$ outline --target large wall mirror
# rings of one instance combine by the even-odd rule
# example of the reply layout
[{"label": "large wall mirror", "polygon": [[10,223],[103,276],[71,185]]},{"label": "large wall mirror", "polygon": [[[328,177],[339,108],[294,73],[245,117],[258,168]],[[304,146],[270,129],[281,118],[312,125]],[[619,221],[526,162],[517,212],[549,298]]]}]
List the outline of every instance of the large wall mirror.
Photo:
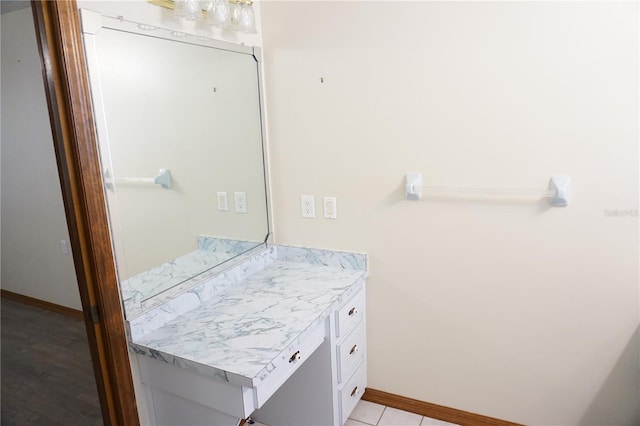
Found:
[{"label": "large wall mirror", "polygon": [[220,42],[81,10],[83,31],[113,243],[126,318],[131,318],[153,305],[155,301],[197,281],[197,277],[225,265],[264,244],[269,234],[263,147],[258,54],[254,48]]}]

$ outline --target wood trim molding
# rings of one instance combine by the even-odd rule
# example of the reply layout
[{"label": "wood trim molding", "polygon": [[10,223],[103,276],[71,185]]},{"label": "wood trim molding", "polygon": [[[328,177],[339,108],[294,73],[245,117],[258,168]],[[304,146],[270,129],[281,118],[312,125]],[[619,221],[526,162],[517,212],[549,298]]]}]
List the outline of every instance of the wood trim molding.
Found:
[{"label": "wood trim molding", "polygon": [[[130,365],[125,329],[102,184],[92,107],[76,0],[32,0],[37,39],[43,66],[43,74],[63,198],[87,333],[105,425],[139,425],[139,421]],[[98,320],[94,321],[93,312],[97,311]]]},{"label": "wood trim molding", "polygon": [[71,317],[78,319],[83,319],[84,317],[83,311],[71,308],[35,298],[10,291],[4,289],[0,289],[0,297],[16,301],[25,304]]},{"label": "wood trim molding", "polygon": [[402,410],[464,426],[523,426],[519,424],[482,415],[456,409],[443,406],[405,397],[370,388],[366,388],[365,392],[361,399],[371,402]]}]

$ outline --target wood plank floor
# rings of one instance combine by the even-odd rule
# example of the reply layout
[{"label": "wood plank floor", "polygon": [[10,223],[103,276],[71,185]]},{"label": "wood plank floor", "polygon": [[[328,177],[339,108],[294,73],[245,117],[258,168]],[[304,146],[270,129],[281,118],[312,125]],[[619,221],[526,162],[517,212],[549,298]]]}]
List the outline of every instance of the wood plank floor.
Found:
[{"label": "wood plank floor", "polygon": [[38,425],[95,426],[103,424],[86,334],[83,321],[7,299],[1,298],[0,350],[1,396],[1,425],[8,426]]}]

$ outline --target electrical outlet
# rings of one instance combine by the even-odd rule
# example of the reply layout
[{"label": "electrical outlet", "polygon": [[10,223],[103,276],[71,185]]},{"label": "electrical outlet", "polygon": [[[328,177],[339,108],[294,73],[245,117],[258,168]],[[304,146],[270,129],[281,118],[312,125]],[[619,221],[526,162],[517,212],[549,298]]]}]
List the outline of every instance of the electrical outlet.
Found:
[{"label": "electrical outlet", "polygon": [[301,195],[301,216],[304,218],[315,218],[315,200],[313,195]]},{"label": "electrical outlet", "polygon": [[247,213],[247,202],[246,193],[244,192],[234,192],[235,210],[238,213]]},{"label": "electrical outlet", "polygon": [[227,192],[217,192],[217,207],[219,211],[227,211],[229,210]]},{"label": "electrical outlet", "polygon": [[323,204],[324,218],[329,219],[337,219],[337,201],[335,197],[323,197]]}]

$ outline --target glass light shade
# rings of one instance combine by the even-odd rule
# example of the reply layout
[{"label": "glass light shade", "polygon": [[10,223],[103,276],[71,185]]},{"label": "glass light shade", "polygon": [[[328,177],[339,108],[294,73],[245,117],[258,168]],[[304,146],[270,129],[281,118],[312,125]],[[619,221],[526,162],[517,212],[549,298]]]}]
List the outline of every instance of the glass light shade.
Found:
[{"label": "glass light shade", "polygon": [[202,5],[200,0],[175,0],[175,13],[180,17],[189,20],[197,20],[203,18],[202,9]]},{"label": "glass light shade", "polygon": [[229,25],[227,25],[227,29],[237,30],[237,27],[240,16],[242,3],[236,2],[231,2],[230,4],[231,16],[230,14],[231,19],[230,20]]},{"label": "glass light shade", "polygon": [[243,3],[240,7],[237,26],[238,31],[240,31],[244,33],[253,34],[257,32],[255,25],[255,16],[253,8],[250,3]]},{"label": "glass light shade", "polygon": [[231,17],[231,10],[229,2],[226,0],[214,0],[213,5],[213,12],[211,18],[211,23],[215,25],[225,27],[229,24]]}]

